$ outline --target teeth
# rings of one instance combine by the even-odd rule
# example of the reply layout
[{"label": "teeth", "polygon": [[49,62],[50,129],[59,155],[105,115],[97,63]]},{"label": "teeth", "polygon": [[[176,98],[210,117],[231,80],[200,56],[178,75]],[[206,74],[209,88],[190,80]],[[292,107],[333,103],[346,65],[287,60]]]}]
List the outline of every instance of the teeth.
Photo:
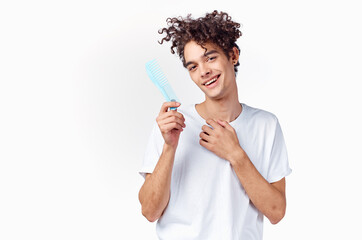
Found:
[{"label": "teeth", "polygon": [[205,86],[209,85],[217,80],[217,77],[214,78],[208,82],[204,84]]}]

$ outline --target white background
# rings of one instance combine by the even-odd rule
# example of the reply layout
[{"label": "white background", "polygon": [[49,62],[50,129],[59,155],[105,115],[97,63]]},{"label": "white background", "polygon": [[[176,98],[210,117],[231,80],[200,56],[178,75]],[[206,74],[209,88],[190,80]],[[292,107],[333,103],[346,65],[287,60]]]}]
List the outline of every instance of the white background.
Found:
[{"label": "white background", "polygon": [[156,31],[166,25],[166,18],[192,13],[196,18],[216,9],[228,12],[234,20],[241,23],[243,35],[238,42],[241,49],[241,57],[238,78],[239,100],[251,106],[267,110],[277,115],[283,129],[293,173],[287,179],[287,214],[278,225],[271,225],[265,218],[264,239],[361,239],[360,222],[362,196],[360,183],[362,120],[361,107],[362,53],[361,16],[357,1],[326,1],[316,0],[294,1],[283,0],[237,1],[135,1],[123,3],[119,1],[1,1],[0,6],[0,239],[155,239],[155,223],[149,223],[142,215],[137,193],[144,180],[137,172],[141,164],[147,138],[164,99],[146,75],[144,63],[156,57],[183,104],[202,102],[204,95],[193,83],[176,55],[170,53],[170,44],[158,45],[161,36]]}]

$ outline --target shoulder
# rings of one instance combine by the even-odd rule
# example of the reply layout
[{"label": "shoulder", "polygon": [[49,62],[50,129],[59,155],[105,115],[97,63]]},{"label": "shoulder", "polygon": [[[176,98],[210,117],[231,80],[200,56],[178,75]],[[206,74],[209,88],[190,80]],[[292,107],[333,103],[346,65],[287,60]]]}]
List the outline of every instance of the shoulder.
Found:
[{"label": "shoulder", "polygon": [[253,123],[266,124],[274,125],[274,126],[278,123],[278,119],[274,113],[269,112],[269,111],[254,107],[248,106],[250,105],[243,104],[243,105],[245,108],[245,110],[248,120]]}]

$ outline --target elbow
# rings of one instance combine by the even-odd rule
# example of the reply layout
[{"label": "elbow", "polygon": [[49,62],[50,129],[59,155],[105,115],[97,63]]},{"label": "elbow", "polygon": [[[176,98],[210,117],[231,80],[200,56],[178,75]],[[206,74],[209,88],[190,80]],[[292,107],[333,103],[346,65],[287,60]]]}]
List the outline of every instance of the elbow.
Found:
[{"label": "elbow", "polygon": [[161,217],[161,213],[160,212],[154,204],[151,204],[153,203],[149,201],[145,201],[141,204],[142,208],[142,215],[150,222],[154,222],[160,218]]},{"label": "elbow", "polygon": [[159,218],[154,212],[156,211],[150,210],[151,209],[149,205],[150,205],[148,201],[144,201],[144,198],[141,192],[142,188],[139,193],[139,202],[141,203],[142,215],[150,222],[154,222]]},{"label": "elbow", "polygon": [[145,201],[141,202],[142,211],[142,215],[150,222],[154,222],[160,218],[161,216],[160,212],[159,211],[156,206],[149,201]]},{"label": "elbow", "polygon": [[269,217],[268,218],[270,222],[270,223],[274,225],[278,223],[284,218],[285,214],[285,208],[281,208],[283,209],[274,210],[272,215]]},{"label": "elbow", "polygon": [[153,211],[150,211],[146,209],[143,206],[142,208],[142,215],[150,222],[154,222],[159,219],[160,216]]},{"label": "elbow", "polygon": [[269,219],[271,224],[275,225],[281,221],[283,217],[281,217],[277,218]]}]

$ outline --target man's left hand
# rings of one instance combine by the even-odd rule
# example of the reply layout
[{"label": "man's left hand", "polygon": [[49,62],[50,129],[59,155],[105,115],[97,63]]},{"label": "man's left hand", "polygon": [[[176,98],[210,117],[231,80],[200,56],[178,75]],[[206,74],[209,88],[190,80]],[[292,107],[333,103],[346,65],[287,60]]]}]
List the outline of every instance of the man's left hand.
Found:
[{"label": "man's left hand", "polygon": [[237,135],[233,127],[227,122],[222,120],[217,120],[209,119],[205,122],[213,127],[213,129],[206,125],[201,126],[203,131],[199,134],[200,138],[201,138],[199,142],[201,146],[202,146],[224,159],[230,161],[230,158],[235,151],[242,150],[238,140]]}]

